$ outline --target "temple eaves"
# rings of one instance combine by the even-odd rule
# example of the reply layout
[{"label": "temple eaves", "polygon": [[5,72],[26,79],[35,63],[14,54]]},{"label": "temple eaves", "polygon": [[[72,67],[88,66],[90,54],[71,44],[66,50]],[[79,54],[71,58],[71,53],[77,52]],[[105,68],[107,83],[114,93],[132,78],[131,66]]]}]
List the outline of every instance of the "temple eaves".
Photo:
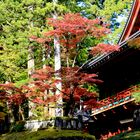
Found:
[{"label": "temple eaves", "polygon": [[96,58],[91,59],[91,60],[86,62],[82,67],[83,72],[84,71],[88,71],[87,70],[95,68],[103,64],[108,61],[112,58],[113,58],[117,55],[121,53],[127,49],[129,49],[129,47],[127,45],[128,41],[132,40],[140,36],[140,0],[134,0],[132,5],[131,10],[129,14],[128,19],[125,26],[120,38],[118,42],[118,44],[120,47],[120,51],[116,52],[112,52],[107,54],[103,54],[100,56]]}]

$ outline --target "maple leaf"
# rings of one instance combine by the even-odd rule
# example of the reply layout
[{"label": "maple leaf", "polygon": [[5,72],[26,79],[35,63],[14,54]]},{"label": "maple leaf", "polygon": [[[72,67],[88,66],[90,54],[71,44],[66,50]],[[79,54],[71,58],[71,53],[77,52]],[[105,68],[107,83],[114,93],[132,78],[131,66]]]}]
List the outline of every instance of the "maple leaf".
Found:
[{"label": "maple leaf", "polygon": [[78,13],[69,13],[64,15],[60,18],[55,19],[53,18],[48,18],[47,20],[49,25],[53,27],[53,30],[51,30],[42,34],[45,36],[41,39],[42,38],[37,38],[33,36],[30,38],[32,38],[36,41],[42,43],[44,42],[45,44],[44,38],[48,39],[53,38],[55,36],[59,37],[59,42],[57,43],[60,43],[62,47],[64,47],[67,49],[73,48],[77,47],[77,43],[78,43],[82,40],[87,36],[89,35],[94,37],[99,38],[109,33],[110,31],[111,30],[107,28],[108,26],[107,24],[101,25],[100,22],[101,22],[100,19],[89,19],[85,17],[83,17]]},{"label": "maple leaf", "polygon": [[96,45],[98,46],[92,47],[92,48],[90,52],[92,55],[98,54],[111,53],[109,52],[119,51],[120,49],[119,45],[114,45],[99,43],[101,44]]}]

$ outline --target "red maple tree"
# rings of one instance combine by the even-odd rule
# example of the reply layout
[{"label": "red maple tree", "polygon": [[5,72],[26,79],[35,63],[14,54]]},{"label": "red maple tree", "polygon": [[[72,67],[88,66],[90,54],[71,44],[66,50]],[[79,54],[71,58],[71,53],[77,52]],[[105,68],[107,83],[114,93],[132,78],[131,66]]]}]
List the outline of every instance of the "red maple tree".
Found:
[{"label": "red maple tree", "polygon": [[[45,44],[46,47],[50,49],[49,42],[53,41],[54,37],[54,36],[59,38],[59,42],[58,42],[61,46],[61,57],[64,57],[67,61],[67,66],[71,66],[70,65],[68,62],[70,59],[75,59],[75,58],[79,52],[76,50],[80,50],[82,47],[82,46],[77,44],[81,43],[87,37],[93,37],[99,39],[110,33],[110,29],[106,28],[108,27],[108,24],[100,24],[103,23],[100,19],[89,19],[85,17],[82,17],[79,13],[73,14],[75,13],[68,13],[63,16],[56,19],[52,18],[47,19],[47,21],[48,25],[53,27],[53,30],[48,31],[44,33],[42,38],[39,38],[35,36],[33,36],[29,37],[33,40],[34,40],[39,43]],[[97,54],[97,49],[98,51],[98,53],[108,52],[117,50],[118,46],[106,44],[102,44],[95,46],[97,47],[89,46],[95,48],[92,52],[95,51]],[[73,60],[73,65],[75,61]],[[95,53],[91,53],[94,54],[96,54]]]},{"label": "red maple tree", "polygon": [[26,96],[22,90],[24,89],[21,86],[20,88],[16,87],[13,83],[7,83],[5,84],[0,84],[0,101],[4,103],[5,104],[8,111],[8,114],[9,112],[11,117],[12,115],[15,121],[19,120],[23,120],[25,119],[24,114],[24,110],[22,106],[24,106],[24,104],[27,100]]},{"label": "red maple tree", "polygon": [[[47,66],[46,68],[39,70],[38,70],[32,75],[33,81],[29,83],[20,87],[16,87],[13,83],[4,84],[0,84],[0,88],[2,92],[0,92],[0,100],[8,103],[8,107],[12,110],[15,105],[18,113],[19,119],[20,121],[20,119],[24,120],[24,111],[22,107],[26,100],[38,105],[43,105],[44,107],[48,107],[48,104],[52,103],[56,103],[60,96],[63,97],[65,111],[65,115],[68,115],[69,112],[72,115],[74,115],[75,108],[80,106],[80,100],[83,99],[83,101],[81,105],[84,106],[84,109],[91,108],[96,106],[96,98],[98,97],[98,93],[94,92],[91,92],[87,89],[83,87],[84,83],[90,83],[88,84],[99,83],[103,81],[97,79],[97,75],[95,74],[89,74],[79,71],[79,67],[65,67],[60,70],[56,72],[51,67]],[[56,95],[55,92],[57,90],[58,90],[56,85],[61,81],[63,89],[59,92],[62,94]],[[55,77],[56,73],[61,73],[61,80],[56,79]],[[13,114],[13,116],[17,116],[17,114]],[[84,100],[85,98],[89,100]],[[15,118],[15,120],[19,120],[17,119]]]},{"label": "red maple tree", "polygon": [[[97,79],[97,75],[95,74],[89,74],[79,71],[79,67],[65,67],[60,70],[56,72],[50,67],[48,66],[47,65],[46,69],[39,70],[35,72],[32,76],[33,79],[34,77],[34,81],[29,84],[34,86],[26,88],[28,91],[27,95],[30,99],[30,101],[32,97],[34,99],[32,100],[34,103],[43,104],[46,106],[51,102],[56,102],[59,98],[60,96],[63,97],[63,106],[65,109],[65,115],[68,115],[69,112],[72,115],[74,115],[74,111],[77,106],[78,108],[80,104],[80,100],[83,99],[82,107],[83,105],[84,107],[84,109],[90,108],[90,109],[94,106],[95,108],[96,102],[96,98],[98,97],[98,93],[94,92],[91,92],[87,89],[83,87],[84,83],[88,83],[90,84],[103,82],[101,80]],[[62,90],[59,92],[62,94],[56,95],[55,92],[57,90],[59,90],[56,85],[58,83],[61,82],[62,84]],[[61,80],[55,79],[55,74],[57,73],[61,73]],[[46,90],[48,91],[47,96],[46,94]],[[46,99],[43,98],[46,96]]]},{"label": "red maple tree", "polygon": [[[66,57],[66,60],[68,60],[71,54],[75,54],[74,58],[78,54],[74,51],[80,49],[79,43],[83,41],[87,36],[91,36],[95,38],[101,38],[107,34],[111,32],[110,31],[107,27],[109,25],[105,24],[101,24],[102,21],[99,19],[89,19],[78,14],[69,13],[59,18],[55,19],[53,18],[47,19],[49,25],[53,26],[53,30],[43,33],[44,37],[40,38],[33,36],[31,38],[39,43],[45,44],[52,41],[54,38],[54,36],[59,38],[59,42],[58,42],[61,46],[62,52],[64,52],[64,56]],[[78,67],[68,67],[70,66],[67,62],[67,68],[63,68],[58,72],[61,73],[62,83],[62,89],[61,93],[65,102],[67,102],[66,116],[70,111],[73,115],[75,106],[80,103],[80,99],[83,98],[89,99],[83,102],[86,106],[86,108],[90,108],[96,104],[96,99],[97,95],[98,94],[89,92],[87,89],[83,88],[84,83],[88,83],[92,84],[98,81],[99,82],[95,77],[98,75],[94,74],[89,74],[81,72],[80,72]],[[106,53],[114,51],[118,51],[119,47],[114,45],[104,44],[103,43],[93,47],[93,49],[91,49],[91,54],[100,53]],[[37,74],[36,72],[36,76],[38,76],[38,80],[40,80],[40,78],[45,78],[43,74],[39,73]],[[55,89],[56,81],[61,82],[56,80],[49,88],[53,85],[53,91],[58,90],[60,89]],[[47,78],[43,80],[47,81]],[[42,83],[40,87],[43,85]],[[48,69],[47,72],[49,71]]]},{"label": "red maple tree", "polygon": [[[34,81],[25,86],[18,88],[13,85],[7,84],[0,85],[4,92],[0,93],[11,104],[16,104],[20,106],[24,101],[24,99],[28,99],[28,100],[38,104],[42,104],[45,106],[51,102],[56,102],[59,96],[63,97],[64,102],[66,102],[66,116],[69,112],[73,115],[75,107],[80,104],[80,99],[83,99],[83,105],[86,108],[91,108],[96,105],[96,101],[97,93],[93,93],[88,91],[89,90],[83,87],[84,83],[92,84],[98,82],[102,82],[97,79],[97,74],[89,74],[79,71],[79,67],[70,67],[69,68],[67,64],[67,68],[63,68],[55,73],[53,68],[47,67],[45,69],[36,71],[32,76]],[[96,38],[100,38],[104,36],[111,31],[105,27],[109,26],[105,24],[100,25],[101,21],[98,19],[91,20],[81,16],[80,14],[67,14],[57,19],[48,19],[48,24],[52,26],[54,30],[51,30],[45,33],[43,38],[39,38],[35,36],[29,38],[36,41],[39,43],[45,44],[46,47],[51,47],[47,44],[53,40],[54,36],[57,36],[62,47],[62,49],[66,55],[67,59],[73,51],[81,47],[77,45],[88,36],[91,36]],[[118,50],[118,46],[114,46],[105,44],[98,44],[91,52],[92,54],[106,52],[106,53]],[[55,91],[58,90],[56,84],[62,81],[62,90],[60,95],[56,95],[55,96]],[[61,81],[55,78],[56,73],[61,73]],[[46,94],[46,90],[48,93],[50,94]],[[52,95],[49,93],[53,93]]]},{"label": "red maple tree", "polygon": [[[53,94],[48,94],[45,92],[48,90],[54,93],[56,89],[55,88],[54,83],[57,83],[57,81],[53,79],[51,72],[51,67],[50,69],[49,67],[45,69],[45,73],[44,70],[39,70],[33,75],[34,81],[30,82],[26,85],[20,86],[22,87],[17,87],[12,83],[0,84],[0,99],[1,103],[5,104],[5,108],[8,112],[13,119],[14,117],[14,121],[23,120],[25,120],[25,117],[30,117],[27,115],[24,114],[28,114],[28,109],[30,109],[30,111],[34,109],[36,109],[36,107],[41,105],[42,106],[46,107],[49,103],[53,103],[57,101],[58,97],[58,94],[57,96]],[[34,104],[31,109],[29,103],[30,102],[34,103]],[[50,70],[49,71],[47,74],[46,71]],[[47,80],[47,82],[44,82],[44,80]],[[50,81],[51,78],[51,83]]]}]

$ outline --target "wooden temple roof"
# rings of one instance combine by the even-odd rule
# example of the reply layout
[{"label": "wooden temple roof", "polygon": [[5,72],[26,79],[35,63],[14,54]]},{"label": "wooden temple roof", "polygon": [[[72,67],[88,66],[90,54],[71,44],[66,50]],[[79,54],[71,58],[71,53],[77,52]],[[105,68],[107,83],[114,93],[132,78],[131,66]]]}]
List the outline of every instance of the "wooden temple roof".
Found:
[{"label": "wooden temple roof", "polygon": [[128,49],[127,42],[128,44],[128,41],[138,37],[139,35],[140,37],[140,0],[134,0],[132,5],[131,10],[128,17],[126,24],[120,38],[118,42],[119,47],[120,45],[120,50],[122,51],[116,52],[112,52],[108,54],[103,54],[100,56],[96,58],[94,58],[89,61],[82,66],[82,69],[86,71],[97,67],[100,65],[101,65],[105,62],[106,62],[120,53],[126,49]]},{"label": "wooden temple roof", "polygon": [[126,25],[124,29],[122,34],[118,43],[119,44],[123,41],[129,38],[129,36],[133,35],[135,33],[140,30],[140,0],[134,0],[131,10],[130,15],[129,13],[128,21],[127,19]]},{"label": "wooden temple roof", "polygon": [[116,52],[112,52],[108,54],[104,54],[96,58],[93,58],[93,60],[89,61],[84,65],[83,64],[82,70],[87,71],[92,69],[94,72],[94,69],[96,73],[97,72],[96,69],[103,64],[107,62],[113,58],[120,54],[127,49],[129,49],[129,47],[127,45],[128,41],[136,38],[140,36],[140,31],[138,31],[132,35],[125,40],[121,42],[120,42],[119,46],[120,44],[120,51]]},{"label": "wooden temple roof", "polygon": [[[125,26],[123,31],[118,42],[118,44],[120,47],[120,51],[116,52],[112,52],[108,54],[104,54],[87,62],[82,68],[84,71],[97,72],[99,71],[101,66],[107,63],[117,56],[118,57],[123,56],[119,54],[127,55],[125,53],[129,52],[127,51],[131,52],[131,48],[127,46],[128,41],[132,40],[140,36],[140,0],[134,0]],[[98,103],[100,104],[98,107],[94,108],[92,112],[92,116],[94,116],[100,113],[102,113],[109,110],[117,107],[128,103],[134,101],[134,98],[132,97],[132,93],[135,92],[139,91],[140,87],[140,86],[134,86],[130,88],[129,88],[118,93],[114,95],[99,101]]]}]

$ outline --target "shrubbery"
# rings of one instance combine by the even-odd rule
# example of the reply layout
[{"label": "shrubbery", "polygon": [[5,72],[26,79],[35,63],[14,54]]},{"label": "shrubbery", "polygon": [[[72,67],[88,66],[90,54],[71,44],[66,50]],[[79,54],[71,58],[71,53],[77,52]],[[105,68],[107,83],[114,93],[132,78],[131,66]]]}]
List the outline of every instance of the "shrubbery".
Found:
[{"label": "shrubbery", "polygon": [[17,121],[16,123],[11,126],[11,128],[10,132],[20,132],[24,130],[25,121]]},{"label": "shrubbery", "polygon": [[80,132],[82,131],[70,130],[58,130],[52,129],[48,129],[46,130],[40,130],[35,132],[31,132],[27,131],[15,133],[8,134],[2,137],[1,136],[1,140],[18,140],[16,139],[21,140],[95,140],[95,137],[86,133]]}]

